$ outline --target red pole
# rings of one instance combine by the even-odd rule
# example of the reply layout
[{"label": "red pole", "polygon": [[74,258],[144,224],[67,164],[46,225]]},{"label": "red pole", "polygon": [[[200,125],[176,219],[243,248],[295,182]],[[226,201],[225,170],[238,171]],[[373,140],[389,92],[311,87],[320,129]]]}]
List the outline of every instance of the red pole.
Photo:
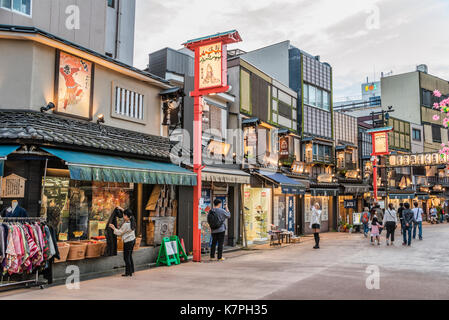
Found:
[{"label": "red pole", "polygon": [[377,187],[377,156],[374,156],[373,165],[373,181],[374,199],[376,203],[378,198]]},{"label": "red pole", "polygon": [[198,96],[194,96],[194,146],[193,148],[194,152],[193,156],[194,160],[194,171],[197,175],[197,183],[194,187],[193,204],[193,262],[201,262],[201,227],[199,221],[199,209],[200,211],[199,202],[201,197],[202,183],[201,179],[202,165],[202,142],[202,105],[201,101],[202,97]]}]

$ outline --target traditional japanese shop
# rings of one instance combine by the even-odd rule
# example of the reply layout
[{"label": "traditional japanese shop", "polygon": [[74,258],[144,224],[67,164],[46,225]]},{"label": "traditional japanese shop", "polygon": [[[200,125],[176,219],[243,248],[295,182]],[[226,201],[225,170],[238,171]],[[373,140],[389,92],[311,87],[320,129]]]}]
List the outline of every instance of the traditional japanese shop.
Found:
[{"label": "traditional japanese shop", "polygon": [[252,182],[251,186],[245,186],[244,191],[244,207],[245,229],[249,243],[256,241],[264,241],[268,239],[268,231],[275,229],[289,232],[296,234],[295,230],[298,204],[297,195],[301,195],[305,194],[305,186],[301,183],[286,176],[280,173],[263,170],[254,170],[252,173]]},{"label": "traditional japanese shop", "polygon": [[[69,144],[51,144],[36,140],[15,139],[8,145],[0,145],[0,161],[2,169],[2,213],[15,206],[13,199],[18,201],[17,206],[24,210],[29,217],[41,217],[46,224],[56,230],[58,245],[65,254],[54,268],[56,277],[63,276],[65,261],[72,264],[82,260],[88,260],[80,265],[82,274],[109,271],[123,264],[121,257],[102,257],[109,249],[109,243],[113,246],[112,251],[120,251],[122,243],[119,238],[113,242],[105,242],[109,223],[120,224],[121,216],[116,216],[114,209],[118,207],[132,210],[137,222],[136,234],[138,238],[136,249],[140,246],[146,247],[136,253],[136,264],[152,263],[156,256],[156,247],[161,243],[162,237],[177,234],[177,219],[179,215],[187,215],[188,208],[178,205],[180,188],[189,188],[196,183],[196,175],[188,170],[167,162],[149,160],[130,154],[126,157],[124,152],[112,152],[90,148],[81,149]],[[129,148],[139,148],[143,153],[151,146],[154,155],[160,155],[160,160],[166,160],[163,155],[168,155],[169,145],[163,146],[152,141],[153,137],[141,133],[140,140],[147,139],[147,144],[138,144],[136,137],[126,136],[126,143]],[[122,149],[124,141],[119,137],[130,133],[125,130],[103,127],[103,137],[97,133],[96,143]],[[43,122],[57,126],[60,118],[52,115],[30,112],[21,112],[28,118],[23,120],[23,124],[35,127]],[[64,124],[69,122],[75,130],[66,128],[63,134],[79,141],[86,141],[88,134],[77,132],[84,127],[93,125],[73,120],[64,120]],[[92,258],[105,259],[109,262],[96,263],[100,260]],[[9,112],[2,111],[0,118]],[[108,129],[110,139],[105,136]],[[43,130],[42,134],[49,138]],[[9,132],[17,132],[13,129]]]}]

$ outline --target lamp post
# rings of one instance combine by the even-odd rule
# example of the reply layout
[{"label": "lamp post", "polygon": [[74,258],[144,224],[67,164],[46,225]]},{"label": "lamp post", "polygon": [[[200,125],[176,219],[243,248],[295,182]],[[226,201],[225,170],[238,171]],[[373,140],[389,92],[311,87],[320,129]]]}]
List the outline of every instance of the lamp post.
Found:
[{"label": "lamp post", "polygon": [[194,187],[193,204],[193,262],[201,262],[201,226],[199,220],[200,201],[202,188],[201,174],[203,169],[202,162],[202,97],[208,95],[226,92],[230,89],[227,83],[227,45],[233,43],[242,41],[240,35],[236,30],[230,31],[187,41],[182,45],[195,52],[195,64],[194,91],[189,94],[194,98],[194,122],[193,159],[194,157],[193,169],[197,176],[197,183]]}]

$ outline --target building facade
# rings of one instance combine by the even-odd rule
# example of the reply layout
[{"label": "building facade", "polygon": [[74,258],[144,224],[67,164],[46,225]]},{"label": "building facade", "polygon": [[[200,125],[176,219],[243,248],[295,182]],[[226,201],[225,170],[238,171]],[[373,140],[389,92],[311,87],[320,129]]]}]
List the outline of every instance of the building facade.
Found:
[{"label": "building facade", "polygon": [[39,29],[43,31],[127,64],[133,66],[135,18],[135,0],[102,0],[80,1],[38,0],[6,0],[0,2],[0,24],[31,27]]}]

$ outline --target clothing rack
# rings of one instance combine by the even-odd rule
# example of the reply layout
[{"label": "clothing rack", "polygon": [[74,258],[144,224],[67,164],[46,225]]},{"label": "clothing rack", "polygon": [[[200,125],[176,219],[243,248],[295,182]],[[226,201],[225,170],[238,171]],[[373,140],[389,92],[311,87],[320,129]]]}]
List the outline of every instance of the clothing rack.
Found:
[{"label": "clothing rack", "polygon": [[[25,285],[25,287],[32,287],[31,284],[33,284],[33,286],[38,286],[41,288],[39,289],[44,289],[44,284],[46,283],[40,282],[39,281],[39,271],[37,268],[35,277],[33,280],[15,281],[10,281],[11,276],[9,274],[7,283],[3,283],[4,279],[4,277],[3,273],[1,274],[0,283],[0,288],[5,288],[20,285]],[[42,217],[25,217],[27,218],[19,217],[0,217],[0,223],[5,222],[43,222],[46,220]]]}]

